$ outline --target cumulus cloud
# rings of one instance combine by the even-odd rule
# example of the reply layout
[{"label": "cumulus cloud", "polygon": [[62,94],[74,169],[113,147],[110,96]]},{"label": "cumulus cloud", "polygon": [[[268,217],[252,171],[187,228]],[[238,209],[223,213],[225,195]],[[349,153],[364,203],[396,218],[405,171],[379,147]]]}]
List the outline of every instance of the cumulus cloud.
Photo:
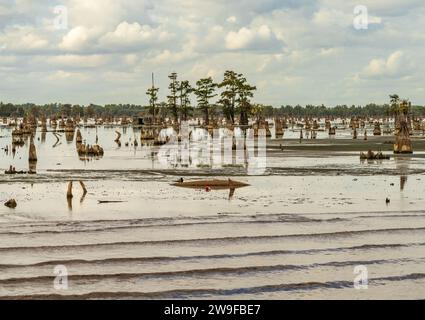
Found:
[{"label": "cumulus cloud", "polygon": [[278,41],[276,37],[268,25],[262,25],[256,28],[252,27],[253,28],[244,27],[240,29],[236,32],[232,31],[227,34],[225,41],[227,49],[232,50],[255,49],[274,49],[278,43]]},{"label": "cumulus cloud", "polygon": [[321,26],[339,26],[344,27],[351,26],[353,19],[353,15],[349,12],[340,11],[333,8],[321,8],[313,14],[313,21],[316,25]]},{"label": "cumulus cloud", "polygon": [[68,54],[66,55],[59,55],[53,56],[48,58],[48,62],[53,65],[58,67],[79,68],[95,68],[106,64],[110,60],[108,56],[95,54],[96,55],[80,55]]},{"label": "cumulus cloud", "polygon": [[88,80],[89,77],[86,74],[77,72],[71,72],[62,70],[58,70],[58,71],[52,73],[47,76],[47,79],[51,81],[83,81]]},{"label": "cumulus cloud", "polygon": [[14,26],[5,29],[0,35],[0,44],[2,48],[12,51],[27,52],[31,52],[40,51],[48,48],[49,45],[49,41],[41,35],[40,35],[36,29],[30,26]]},{"label": "cumulus cloud", "polygon": [[234,16],[230,16],[225,20],[230,23],[235,23],[237,22],[237,18]]},{"label": "cumulus cloud", "polygon": [[129,46],[136,47],[140,45],[145,46],[157,42],[161,42],[169,39],[170,35],[167,31],[163,31],[159,29],[155,29],[148,25],[141,25],[137,22],[131,23],[125,22],[120,23],[113,32],[109,32],[100,39],[100,44],[105,47],[112,46]]},{"label": "cumulus cloud", "polygon": [[167,49],[159,53],[155,54],[154,54],[152,58],[147,61],[151,62],[153,64],[160,64],[179,63],[186,60],[191,59],[193,59],[197,57],[197,53],[191,51],[189,47],[188,49],[181,51],[175,52],[171,52],[171,51]]},{"label": "cumulus cloud", "polygon": [[364,78],[380,79],[386,77],[401,77],[405,75],[412,70],[408,60],[402,51],[396,51],[391,54],[385,59],[372,59],[369,63],[364,69],[360,76]]},{"label": "cumulus cloud", "polygon": [[82,26],[78,26],[69,31],[63,38],[61,43],[59,44],[59,48],[70,51],[78,51],[83,49],[87,47],[89,39],[90,39],[89,31],[86,27]]}]

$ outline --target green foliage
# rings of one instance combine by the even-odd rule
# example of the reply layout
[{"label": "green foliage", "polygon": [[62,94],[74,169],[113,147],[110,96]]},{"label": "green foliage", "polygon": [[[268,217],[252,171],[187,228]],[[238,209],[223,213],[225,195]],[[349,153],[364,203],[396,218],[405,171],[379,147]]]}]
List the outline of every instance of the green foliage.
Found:
[{"label": "green foliage", "polygon": [[223,113],[226,117],[233,125],[235,122],[235,113],[237,96],[239,91],[239,79],[243,76],[233,71],[226,71],[224,75],[224,80],[217,86],[223,90],[219,102],[222,105]]},{"label": "green foliage", "polygon": [[207,125],[209,124],[211,107],[210,100],[217,95],[215,91],[218,85],[212,81],[214,80],[210,77],[208,78],[200,79],[196,84],[197,86],[195,90],[195,94],[197,97],[198,107],[202,110],[204,114],[205,124]]},{"label": "green foliage", "polygon": [[189,82],[190,81],[181,81],[179,86],[178,88],[180,103],[180,116],[182,120],[187,121],[190,116],[191,116],[193,111],[193,107],[191,105],[190,94],[195,91],[194,90],[191,86]]},{"label": "green foliage", "polygon": [[170,84],[168,88],[170,89],[170,95],[167,96],[168,100],[168,105],[170,112],[174,119],[174,122],[177,123],[178,121],[178,108],[177,103],[178,93],[178,89],[180,85],[178,81],[177,80],[177,73],[173,73],[169,75],[169,79],[171,80]]},{"label": "green foliage", "polygon": [[149,99],[149,112],[152,116],[154,118],[156,114],[157,103],[158,97],[158,93],[159,89],[153,86],[147,90],[146,94],[148,95]]},{"label": "green foliage", "polygon": [[222,107],[223,113],[226,117],[233,125],[235,122],[235,113],[240,112],[240,124],[247,125],[248,123],[248,117],[251,112],[251,104],[250,100],[253,96],[253,93],[257,87],[249,85],[243,74],[238,74],[233,71],[226,71],[223,80],[218,86],[218,87],[223,89],[219,103]]},{"label": "green foliage", "polygon": [[248,118],[251,111],[251,107],[252,107],[250,99],[253,97],[253,93],[256,89],[256,87],[248,84],[246,79],[242,77],[241,77],[238,82],[238,87],[239,93],[238,91],[239,96],[237,100],[236,100],[238,104],[238,110],[240,113],[240,125],[248,125]]}]

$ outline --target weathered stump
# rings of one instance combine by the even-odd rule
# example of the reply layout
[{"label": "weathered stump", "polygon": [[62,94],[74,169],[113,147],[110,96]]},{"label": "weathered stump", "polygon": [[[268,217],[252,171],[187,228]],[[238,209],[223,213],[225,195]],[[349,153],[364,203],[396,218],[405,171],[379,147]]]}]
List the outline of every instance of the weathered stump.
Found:
[{"label": "weathered stump", "polygon": [[4,205],[9,208],[13,209],[17,207],[17,204],[15,199],[11,199],[7,201]]},{"label": "weathered stump", "polygon": [[30,139],[29,156],[29,162],[37,162],[37,159],[36,148],[35,148],[33,136],[32,135]]}]

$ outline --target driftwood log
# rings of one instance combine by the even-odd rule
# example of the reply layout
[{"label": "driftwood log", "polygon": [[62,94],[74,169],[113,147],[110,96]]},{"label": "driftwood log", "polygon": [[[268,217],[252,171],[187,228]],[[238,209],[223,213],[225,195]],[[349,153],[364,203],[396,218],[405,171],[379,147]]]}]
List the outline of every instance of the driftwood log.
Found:
[{"label": "driftwood log", "polygon": [[185,182],[181,180],[178,182],[172,184],[172,186],[175,186],[189,188],[204,188],[208,187],[214,189],[220,189],[239,188],[249,186],[249,184],[237,181],[231,180],[232,179],[224,180],[213,179],[211,180],[205,180],[189,181]]},{"label": "driftwood log", "polygon": [[37,162],[37,157],[36,148],[35,148],[33,136],[32,135],[30,139],[29,154],[29,162]]}]

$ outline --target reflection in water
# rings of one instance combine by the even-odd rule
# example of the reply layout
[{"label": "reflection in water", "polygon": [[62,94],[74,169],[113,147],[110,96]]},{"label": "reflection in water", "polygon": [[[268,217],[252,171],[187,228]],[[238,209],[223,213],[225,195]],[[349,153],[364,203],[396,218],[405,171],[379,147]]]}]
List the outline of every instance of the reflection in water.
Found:
[{"label": "reflection in water", "polygon": [[67,143],[72,143],[74,139],[74,132],[76,131],[66,131],[65,134]]},{"label": "reflection in water", "polygon": [[403,191],[406,183],[407,181],[407,176],[401,176],[400,179],[400,190]]},{"label": "reflection in water", "polygon": [[215,190],[225,190],[229,189],[229,197],[228,195],[229,200],[233,198],[236,189],[245,187],[249,186],[249,184],[229,179],[227,180],[219,180],[215,179],[211,180],[189,181],[185,182],[182,177],[178,182],[171,184],[174,186],[191,189],[203,189],[208,192]]},{"label": "reflection in water", "polygon": [[395,157],[396,168],[400,175],[400,190],[403,191],[407,182],[408,178],[408,174],[411,160],[409,157],[403,158],[405,157],[401,158]]},{"label": "reflection in water", "polygon": [[69,211],[72,211],[72,197],[67,197],[67,202]]},{"label": "reflection in water", "polygon": [[230,188],[229,195],[229,200],[232,199],[235,193],[236,188]]},{"label": "reflection in water", "polygon": [[73,192],[72,194],[73,182],[71,181],[68,183],[67,194],[66,194],[68,206],[69,211],[72,211],[72,206]]},{"label": "reflection in water", "polygon": [[84,181],[79,181],[81,187],[83,191],[83,194],[80,199],[80,203],[84,203],[83,202],[86,196],[88,191],[87,190],[84,183],[82,182]]},{"label": "reflection in water", "polygon": [[29,173],[31,173],[35,174],[37,170],[37,161],[29,161]]},{"label": "reflection in water", "polygon": [[80,201],[80,203],[83,203],[85,199],[86,195],[86,193],[85,193],[81,196]]},{"label": "reflection in water", "polygon": [[41,136],[41,141],[43,144],[46,140],[46,132],[44,131],[42,131]]},{"label": "reflection in water", "polygon": [[61,136],[60,134],[54,132],[53,135],[55,136],[56,140],[55,144],[52,146],[54,148],[61,144],[60,140]]},{"label": "reflection in water", "polygon": [[[66,193],[68,207],[69,211],[72,211],[73,188],[73,183],[71,180],[68,184],[67,195]],[[83,203],[88,192],[85,185],[83,181],[80,180],[79,183],[82,189],[83,193],[80,199],[80,203]]]},{"label": "reflection in water", "polygon": [[116,139],[114,140],[118,147],[119,148],[121,147],[121,143],[120,139],[121,137],[121,133],[119,131],[115,131],[115,132],[117,135]]},{"label": "reflection in water", "polygon": [[[244,150],[244,142],[242,138],[243,132],[236,127],[233,135],[241,139],[234,139],[234,144],[239,147],[232,151],[232,156],[228,157],[222,152],[216,156],[206,149],[216,151],[217,140],[227,149],[232,150],[232,140],[228,145],[224,142],[225,130],[219,129],[219,135],[220,139],[214,140],[206,134],[207,131],[201,128],[192,128],[186,135],[191,136],[190,142],[178,141],[185,134],[182,130],[179,137],[173,128],[151,127],[144,128],[146,135],[155,134],[151,139],[144,139],[139,128],[128,127],[124,135],[122,128],[118,129],[121,134],[121,148],[117,148],[116,137],[116,127],[90,127],[79,126],[83,138],[82,142],[87,146],[93,146],[101,143],[106,155],[101,161],[80,161],[81,156],[75,153],[75,146],[77,129],[68,132],[67,130],[43,132],[43,130],[39,130],[34,138],[39,158],[37,165],[37,170],[43,172],[47,170],[112,169],[148,169],[152,167],[161,168],[193,168],[197,170],[208,168],[246,172],[248,158],[237,150]],[[8,145],[8,148],[4,147],[5,152],[0,159],[0,168],[8,168],[11,164],[18,168],[28,168],[27,147],[29,143],[29,135],[14,136],[15,143],[11,144],[10,140],[12,128],[0,128],[2,134],[0,138],[1,147]],[[177,147],[172,150],[170,141],[172,136]],[[170,150],[170,155],[163,156],[162,151]]]}]

